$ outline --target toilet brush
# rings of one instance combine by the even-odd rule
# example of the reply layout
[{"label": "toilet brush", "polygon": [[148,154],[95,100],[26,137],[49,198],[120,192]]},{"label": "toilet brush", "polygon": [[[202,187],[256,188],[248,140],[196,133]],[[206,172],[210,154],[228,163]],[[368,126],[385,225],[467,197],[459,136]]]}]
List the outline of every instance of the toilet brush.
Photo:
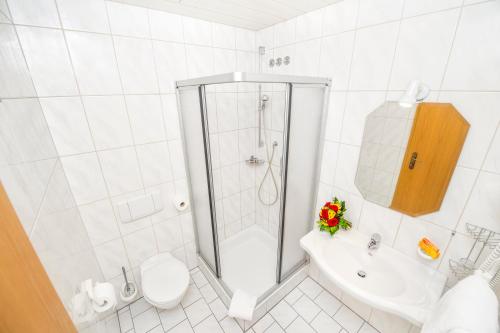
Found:
[{"label": "toilet brush", "polygon": [[125,282],[124,282],[120,291],[120,297],[124,302],[128,302],[134,299],[137,294],[137,290],[136,285],[134,282],[130,281],[131,282],[128,281],[126,272],[125,267],[122,267],[122,270]]}]

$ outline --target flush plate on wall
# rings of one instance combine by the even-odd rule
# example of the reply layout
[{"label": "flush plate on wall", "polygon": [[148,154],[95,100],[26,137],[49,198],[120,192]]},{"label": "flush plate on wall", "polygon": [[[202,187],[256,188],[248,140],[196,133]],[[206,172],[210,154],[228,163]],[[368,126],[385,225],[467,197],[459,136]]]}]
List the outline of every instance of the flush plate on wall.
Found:
[{"label": "flush plate on wall", "polygon": [[341,0],[112,0],[112,1],[165,11],[209,21],[233,26],[253,30],[259,30],[278,23],[317,9],[318,9]]}]

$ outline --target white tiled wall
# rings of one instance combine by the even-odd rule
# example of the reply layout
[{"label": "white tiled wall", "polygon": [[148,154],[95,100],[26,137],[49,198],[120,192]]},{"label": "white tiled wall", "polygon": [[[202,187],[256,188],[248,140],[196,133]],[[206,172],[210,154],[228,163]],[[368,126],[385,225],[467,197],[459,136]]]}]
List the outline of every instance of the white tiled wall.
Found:
[{"label": "white tiled wall", "polygon": [[[448,259],[467,255],[471,242],[463,226],[468,221],[500,232],[500,212],[497,202],[500,195],[499,141],[500,103],[500,76],[497,69],[500,65],[500,47],[497,40],[500,35],[500,1],[345,0],[336,4],[260,31],[257,35],[257,45],[264,45],[270,50],[263,61],[263,70],[270,72],[333,77],[318,205],[335,195],[347,201],[348,217],[360,231],[368,233],[378,232],[382,234],[383,242],[410,256],[417,258],[415,250],[419,238],[426,236],[436,242],[442,250],[442,258],[436,262],[428,263],[448,273]],[[411,79],[419,79],[431,87],[430,101],[451,102],[471,124],[467,139],[440,211],[417,218],[411,218],[364,200],[354,184],[365,116],[384,101],[398,99]],[[271,68],[267,66],[268,58],[291,56],[291,65]],[[384,331],[383,318],[377,313],[372,324]],[[457,230],[457,234],[452,237],[452,230]]]},{"label": "white tiled wall", "polygon": [[[193,233],[190,214],[179,215],[169,206],[172,195],[186,188],[173,80],[235,70],[256,71],[255,45],[268,47],[262,66],[264,71],[333,77],[334,84],[331,95],[320,189],[321,202],[336,194],[347,201],[350,219],[361,232],[382,232],[384,242],[411,256],[415,256],[414,245],[422,235],[430,236],[444,250],[441,261],[433,264],[446,273],[448,258],[464,255],[470,240],[464,232],[464,222],[473,222],[500,231],[498,200],[500,188],[500,77],[496,70],[500,65],[500,48],[496,38],[500,33],[500,1],[347,0],[265,29],[257,33],[171,14],[99,0],[79,1],[65,0],[21,1],[0,1],[0,109],[0,128],[12,144],[1,145],[2,179],[15,179],[22,191],[10,194],[27,231],[39,225],[40,235],[33,239],[40,254],[51,237],[59,237],[63,221],[72,220],[80,237],[72,244],[85,266],[73,268],[82,275],[91,275],[120,283],[119,268],[123,265],[135,273],[140,262],[158,251],[173,251],[191,266],[195,265]],[[398,98],[410,79],[419,79],[432,87],[431,100],[452,102],[472,125],[457,168],[440,211],[414,219],[364,201],[353,184],[366,114],[385,100]],[[116,219],[114,204],[155,189],[161,189],[167,209],[160,214],[131,224],[121,224]],[[75,203],[49,209],[55,218],[46,223],[38,212],[44,192],[46,199],[64,197],[64,186],[60,185],[53,197],[48,190],[49,179],[68,181]],[[292,64],[269,69],[268,58],[290,55]],[[62,266],[59,258],[48,256],[43,260],[46,267]],[[71,286],[70,279],[61,278],[60,285]],[[5,177],[5,170],[22,175]]]},{"label": "white tiled wall", "polygon": [[[66,306],[76,287],[83,279],[90,278],[103,281],[103,277],[90,240],[67,180],[60,160],[57,156],[56,149],[52,141],[40,104],[36,98],[3,99],[0,105],[0,180],[7,192],[20,220],[56,290]],[[17,48],[18,44],[14,43],[10,45],[2,44],[2,52],[11,47]],[[31,81],[26,81],[26,88],[30,86]],[[13,76],[20,72],[12,71]],[[22,58],[15,59],[22,62]]]},{"label": "white tiled wall", "polygon": [[[29,1],[0,1],[0,72],[1,120],[2,133],[8,133],[9,142],[2,146],[2,165],[9,165],[1,179],[15,179],[12,172],[28,174],[11,188],[34,182],[27,193],[10,193],[28,232],[37,219],[37,207],[52,174],[57,170],[65,179],[74,198],[72,214],[76,234],[83,232],[82,238],[74,241],[80,252],[91,257],[82,259],[84,264],[93,260],[96,269],[90,271],[80,268],[71,283],[66,283],[63,298],[66,302],[77,283],[90,275],[121,285],[121,266],[126,267],[137,282],[140,277],[138,267],[147,258],[159,252],[169,251],[192,267],[197,266],[191,213],[180,214],[173,208],[172,197],[177,193],[188,193],[175,95],[175,80],[238,70],[254,71],[256,66],[255,32],[156,11],[100,0],[85,1],[59,0]],[[155,190],[161,191],[165,207],[162,212],[129,224],[120,223],[116,209],[117,204]],[[64,235],[53,223],[35,245],[39,253],[44,252],[43,241]],[[48,253],[42,258],[46,266],[62,263]],[[9,164],[32,162],[28,167],[11,169]],[[70,218],[67,214],[59,219],[60,223]]]}]

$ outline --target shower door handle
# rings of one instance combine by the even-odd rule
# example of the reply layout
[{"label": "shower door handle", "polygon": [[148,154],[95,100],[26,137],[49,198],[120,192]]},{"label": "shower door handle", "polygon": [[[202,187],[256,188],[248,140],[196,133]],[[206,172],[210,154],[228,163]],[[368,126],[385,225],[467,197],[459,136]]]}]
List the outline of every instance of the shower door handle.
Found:
[{"label": "shower door handle", "polygon": [[280,176],[282,176],[283,164],[283,156],[281,156],[280,161]]}]

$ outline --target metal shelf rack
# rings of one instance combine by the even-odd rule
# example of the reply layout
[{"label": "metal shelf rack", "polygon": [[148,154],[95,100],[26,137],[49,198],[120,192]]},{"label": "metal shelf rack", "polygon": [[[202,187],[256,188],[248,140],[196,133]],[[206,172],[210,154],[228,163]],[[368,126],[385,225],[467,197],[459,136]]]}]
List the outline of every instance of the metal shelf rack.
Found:
[{"label": "metal shelf rack", "polygon": [[[471,248],[466,257],[457,260],[451,259],[449,261],[450,270],[452,274],[452,278],[449,277],[447,285],[451,287],[450,283],[454,284],[460,280],[472,274],[475,269],[478,269],[481,263],[480,258],[484,259],[486,255],[500,243],[500,233],[478,226],[466,222],[466,230],[471,235],[474,240],[473,246]],[[495,281],[496,275],[494,279]]]}]

